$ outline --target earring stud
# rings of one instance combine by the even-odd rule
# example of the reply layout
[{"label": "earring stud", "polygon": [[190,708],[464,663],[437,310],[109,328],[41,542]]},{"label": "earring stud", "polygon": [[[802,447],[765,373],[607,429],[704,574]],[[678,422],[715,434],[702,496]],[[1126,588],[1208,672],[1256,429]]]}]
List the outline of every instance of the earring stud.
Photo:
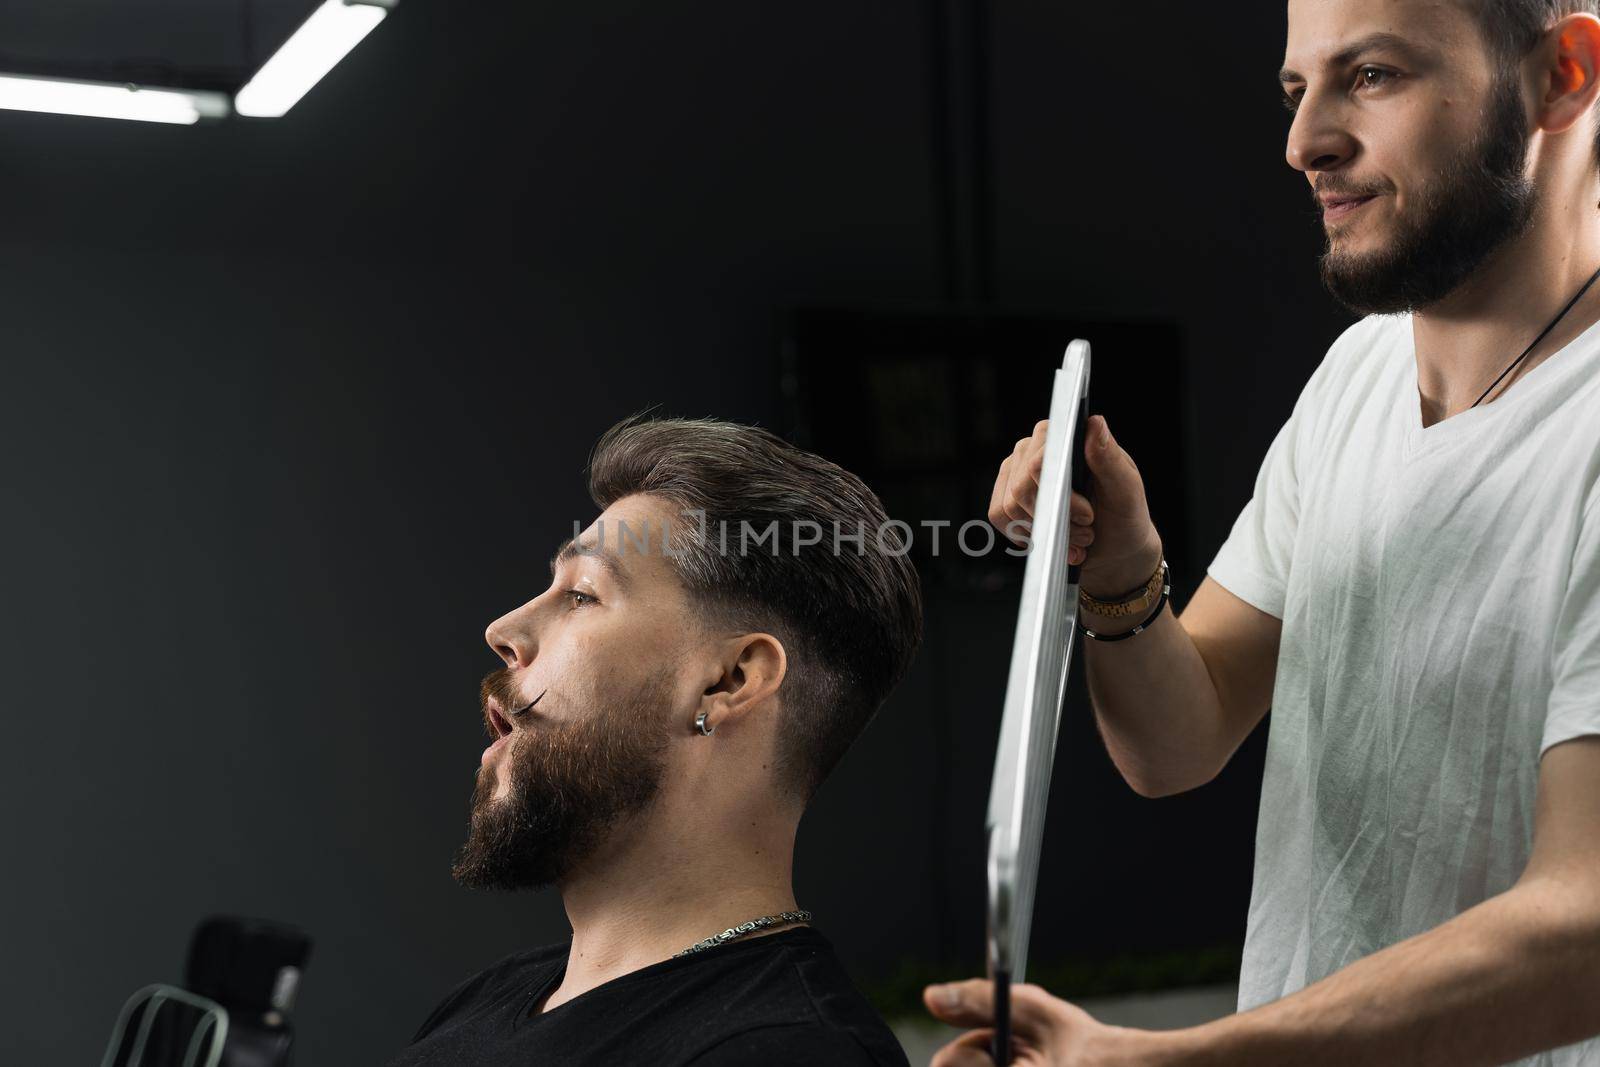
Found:
[{"label": "earring stud", "polygon": [[703,711],[698,714],[695,724],[700,733],[705,736],[710,736],[714,731],[715,727],[708,727],[706,722],[709,712]]}]

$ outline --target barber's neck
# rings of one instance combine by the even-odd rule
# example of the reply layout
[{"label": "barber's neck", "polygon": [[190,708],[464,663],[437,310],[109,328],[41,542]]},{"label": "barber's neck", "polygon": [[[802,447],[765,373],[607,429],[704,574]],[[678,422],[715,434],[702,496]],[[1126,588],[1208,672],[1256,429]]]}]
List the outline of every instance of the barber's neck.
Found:
[{"label": "barber's neck", "polygon": [[539,1008],[546,1011],[615,978],[666,959],[693,944],[747,920],[797,909],[792,884],[792,860],[799,813],[750,805],[694,805],[691,797],[667,794],[634,823],[618,830],[606,844],[562,882],[560,892],[574,933],[566,973],[560,985]]},{"label": "barber's neck", "polygon": [[[1425,426],[1466,411],[1566,305],[1600,265],[1600,184],[1591,155],[1584,168],[1563,181],[1559,175],[1546,175],[1531,231],[1491,257],[1467,283],[1446,299],[1413,316],[1420,402]],[[1598,283],[1483,401],[1489,405],[1531,370],[1600,319],[1600,287]]]}]

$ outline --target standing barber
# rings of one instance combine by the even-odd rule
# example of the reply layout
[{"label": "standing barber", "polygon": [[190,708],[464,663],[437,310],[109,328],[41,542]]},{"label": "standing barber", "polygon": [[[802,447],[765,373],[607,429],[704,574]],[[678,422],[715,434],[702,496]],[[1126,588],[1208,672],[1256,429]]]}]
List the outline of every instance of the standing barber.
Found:
[{"label": "standing barber", "polygon": [[[1033,986],[1014,991],[1017,1061],[1044,1064],[1441,1064],[1600,1065],[1600,674],[1600,284],[1600,167],[1597,163],[1600,27],[1592,0],[1290,0],[1282,88],[1294,116],[1286,151],[1321,206],[1328,245],[1320,269],[1330,293],[1363,317],[1329,349],[1267,453],[1250,499],[1180,617],[1163,595],[1165,567],[1137,468],[1100,418],[1092,419],[1084,454],[1094,480],[1093,501],[1073,495],[1071,562],[1080,563],[1093,710],[1115,765],[1140,795],[1164,797],[1208,783],[1272,707],[1237,1016],[1171,1033],[1109,1027]],[[1031,516],[1047,427],[1042,422],[1001,466],[988,516],[999,526]],[[928,989],[929,1009],[959,1027],[992,1022],[990,983],[975,981]],[[943,1049],[935,1065],[989,1064],[985,1029]]]}]

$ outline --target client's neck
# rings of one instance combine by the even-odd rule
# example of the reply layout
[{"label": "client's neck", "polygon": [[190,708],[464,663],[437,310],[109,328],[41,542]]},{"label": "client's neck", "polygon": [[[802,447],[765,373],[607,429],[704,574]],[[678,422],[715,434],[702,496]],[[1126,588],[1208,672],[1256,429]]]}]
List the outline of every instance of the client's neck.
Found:
[{"label": "client's neck", "polygon": [[562,882],[561,893],[573,933],[565,977],[538,1010],[548,1010],[606,982],[668,958],[691,945],[747,920],[797,909],[792,887],[792,860],[797,820],[784,818],[716,820],[658,813],[603,849]]}]

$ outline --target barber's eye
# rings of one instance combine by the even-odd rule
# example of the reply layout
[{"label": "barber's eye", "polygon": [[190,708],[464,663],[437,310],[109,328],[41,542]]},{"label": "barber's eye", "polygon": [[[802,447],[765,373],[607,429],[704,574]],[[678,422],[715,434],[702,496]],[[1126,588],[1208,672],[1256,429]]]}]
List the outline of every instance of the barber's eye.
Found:
[{"label": "barber's eye", "polygon": [[582,606],[585,604],[598,602],[597,598],[575,589],[568,589],[565,594],[575,608]]},{"label": "barber's eye", "polygon": [[1391,80],[1394,76],[1393,72],[1378,68],[1369,66],[1360,68],[1357,73],[1358,86],[1365,88],[1374,88]]}]

